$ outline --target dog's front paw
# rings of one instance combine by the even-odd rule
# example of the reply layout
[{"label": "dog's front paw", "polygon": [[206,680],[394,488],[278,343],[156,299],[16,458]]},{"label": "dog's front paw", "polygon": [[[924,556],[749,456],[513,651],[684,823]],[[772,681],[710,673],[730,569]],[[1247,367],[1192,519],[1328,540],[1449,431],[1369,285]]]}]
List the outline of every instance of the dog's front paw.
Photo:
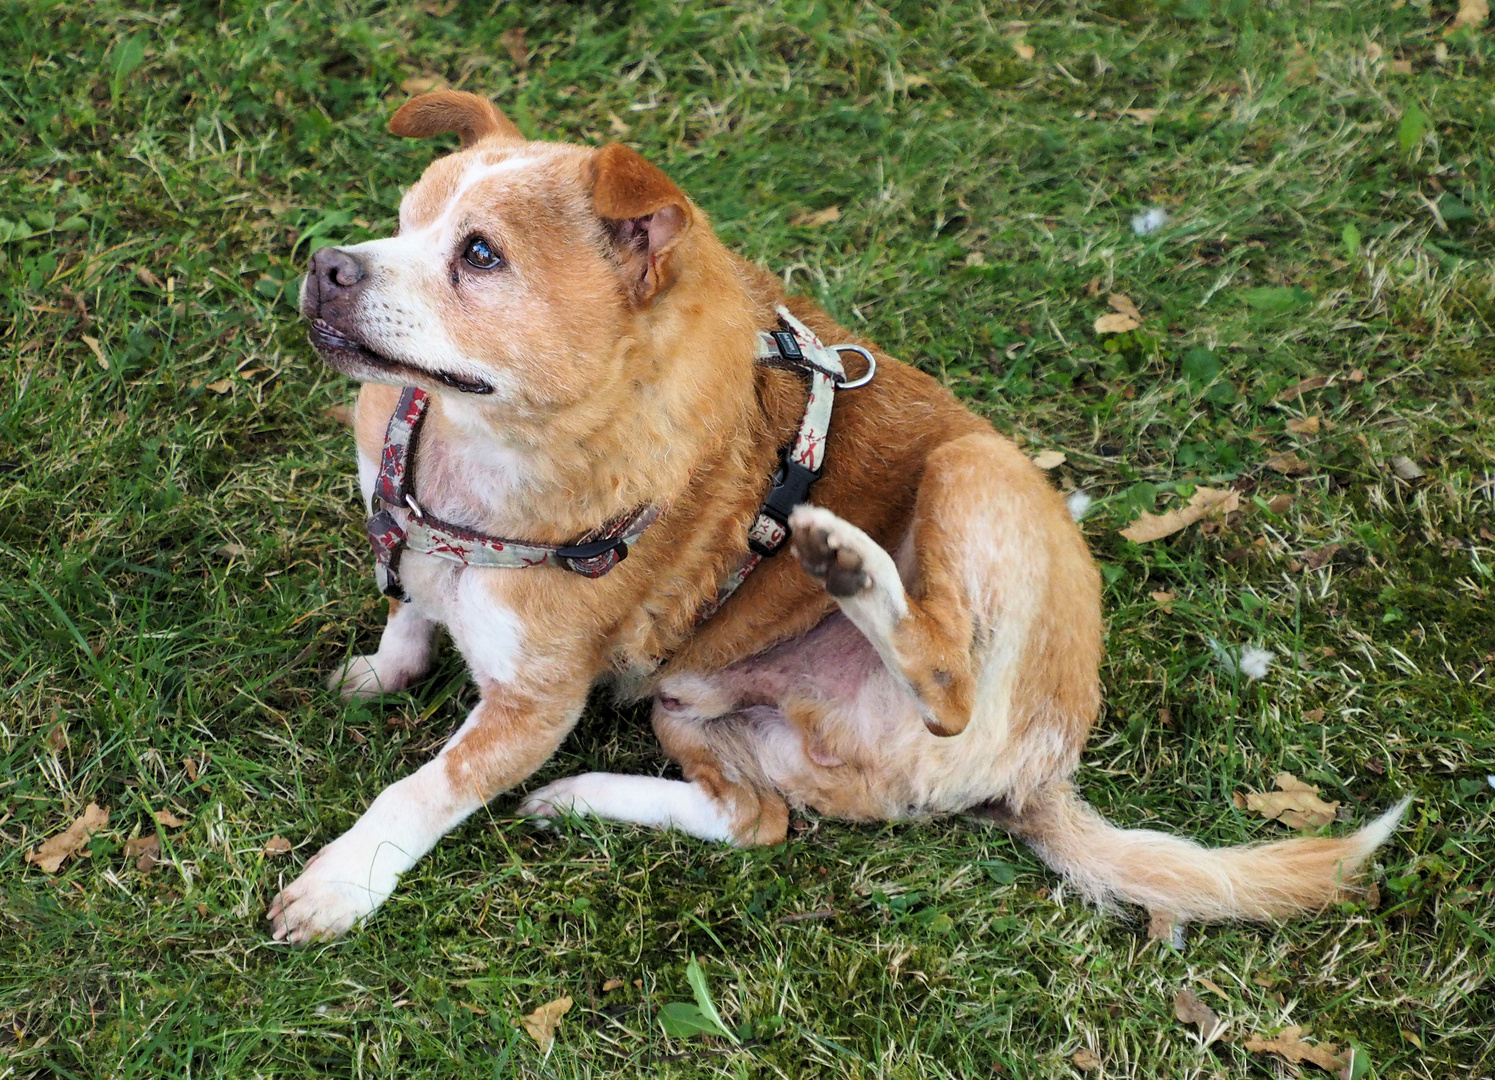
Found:
[{"label": "dog's front paw", "polygon": [[788,520],[792,536],[791,551],[808,574],[823,582],[830,595],[844,598],[858,595],[870,588],[871,580],[860,546],[871,541],[861,531],[830,512],[816,507],[802,506],[795,509]]},{"label": "dog's front paw", "polygon": [[275,940],[297,945],[338,937],[371,915],[392,892],[398,880],[397,875],[372,873],[369,866],[356,867],[354,863],[367,863],[363,860],[350,859],[334,841],[311,859],[301,875],[273,899],[267,913]]},{"label": "dog's front paw", "polygon": [[396,670],[388,670],[388,665],[380,666],[378,654],[372,654],[352,657],[337,668],[327,679],[328,688],[338,693],[346,700],[364,700],[401,690],[412,680],[408,673]]}]

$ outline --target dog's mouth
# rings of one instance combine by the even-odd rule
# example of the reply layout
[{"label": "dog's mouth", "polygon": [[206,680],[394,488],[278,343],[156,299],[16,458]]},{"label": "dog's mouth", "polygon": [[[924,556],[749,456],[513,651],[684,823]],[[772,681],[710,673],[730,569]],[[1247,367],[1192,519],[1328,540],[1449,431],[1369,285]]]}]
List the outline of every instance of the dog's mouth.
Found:
[{"label": "dog's mouth", "polygon": [[310,323],[309,339],[327,363],[337,369],[356,378],[364,377],[371,370],[397,376],[414,376],[437,380],[452,388],[465,393],[484,395],[493,393],[494,388],[486,382],[463,377],[444,370],[426,368],[386,357],[320,318]]}]

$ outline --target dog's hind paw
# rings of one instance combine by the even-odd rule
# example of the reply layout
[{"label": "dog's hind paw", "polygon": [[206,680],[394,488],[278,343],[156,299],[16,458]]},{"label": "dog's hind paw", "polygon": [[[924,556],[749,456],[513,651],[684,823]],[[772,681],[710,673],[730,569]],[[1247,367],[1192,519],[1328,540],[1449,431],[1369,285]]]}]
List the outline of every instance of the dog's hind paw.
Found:
[{"label": "dog's hind paw", "polygon": [[791,550],[806,572],[823,583],[830,594],[840,598],[852,597],[866,591],[873,584],[862,549],[873,542],[866,534],[828,511],[803,505],[794,511],[789,522],[792,535]]}]

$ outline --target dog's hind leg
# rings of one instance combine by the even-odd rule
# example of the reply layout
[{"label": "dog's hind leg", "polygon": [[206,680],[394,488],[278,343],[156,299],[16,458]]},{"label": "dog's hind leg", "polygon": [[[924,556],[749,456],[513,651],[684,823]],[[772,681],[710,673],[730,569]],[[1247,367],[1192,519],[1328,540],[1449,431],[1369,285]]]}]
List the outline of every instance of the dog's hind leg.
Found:
[{"label": "dog's hind leg", "polygon": [[701,839],[727,841],[742,847],[782,842],[787,832],[788,808],[784,800],[756,775],[756,751],[747,744],[753,740],[752,722],[735,714],[715,723],[696,716],[681,716],[657,703],[653,725],[665,751],[682,766],[685,780],[599,772],[581,774],[556,781],[527,796],[519,812],[547,819],[571,812],[646,827],[678,830]]},{"label": "dog's hind leg", "polygon": [[410,604],[390,598],[388,618],[376,653],[351,658],[337,668],[328,679],[328,686],[348,699],[362,699],[399,691],[426,673],[431,664],[432,646],[437,624],[423,616]]},{"label": "dog's hind leg", "polygon": [[1055,592],[1079,594],[1092,574],[1083,543],[1058,494],[1017,448],[996,435],[970,434],[936,447],[927,458],[908,534],[896,559],[858,528],[825,509],[801,505],[790,517],[793,551],[807,572],[819,579],[915,699],[927,729],[938,736],[963,732],[975,708],[984,665],[1022,663],[1028,682],[1048,661],[1029,647],[1034,625],[1047,619],[1068,618],[1067,601],[1055,603]]}]

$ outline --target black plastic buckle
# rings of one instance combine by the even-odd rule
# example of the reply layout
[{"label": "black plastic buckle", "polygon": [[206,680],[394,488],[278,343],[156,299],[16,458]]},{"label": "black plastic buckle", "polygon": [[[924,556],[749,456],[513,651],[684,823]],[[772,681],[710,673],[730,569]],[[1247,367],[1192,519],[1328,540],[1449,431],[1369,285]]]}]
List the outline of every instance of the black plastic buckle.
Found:
[{"label": "black plastic buckle", "polygon": [[[811,485],[820,478],[820,473],[786,458],[775,475],[773,485],[759,512],[765,514],[785,527],[787,537],[789,515],[794,508],[806,502]],[[782,549],[783,543],[771,548],[749,538],[749,548],[763,557],[770,557]]]},{"label": "black plastic buckle", "polygon": [[777,344],[781,357],[788,361],[804,362],[804,355],[793,332],[781,330],[775,330],[769,332]]},{"label": "black plastic buckle", "polygon": [[563,559],[584,561],[592,559],[611,551],[616,551],[619,562],[627,557],[629,549],[626,539],[620,538],[600,540],[584,544],[555,548],[555,555]]}]

